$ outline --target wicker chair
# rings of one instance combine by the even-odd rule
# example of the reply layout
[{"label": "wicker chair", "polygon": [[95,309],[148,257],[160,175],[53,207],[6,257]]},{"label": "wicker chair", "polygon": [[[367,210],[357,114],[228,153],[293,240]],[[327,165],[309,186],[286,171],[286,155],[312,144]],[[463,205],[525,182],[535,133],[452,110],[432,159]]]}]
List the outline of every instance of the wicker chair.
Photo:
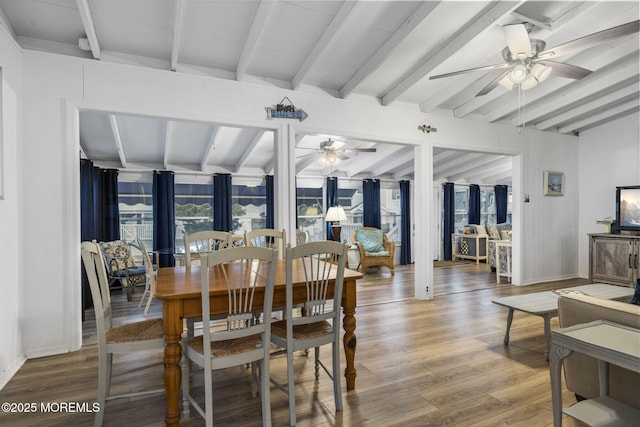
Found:
[{"label": "wicker chair", "polygon": [[[386,235],[376,228],[370,227],[363,227],[352,233],[352,242],[357,245],[360,257],[360,261],[357,268],[364,272],[367,268],[376,266],[379,267],[383,266],[388,268],[393,276],[394,274],[394,263],[395,243],[389,241]],[[378,234],[376,232],[380,232],[382,239],[382,250],[370,251],[366,250],[366,249],[362,242],[358,241],[358,232],[361,230],[374,232],[369,234]]]}]

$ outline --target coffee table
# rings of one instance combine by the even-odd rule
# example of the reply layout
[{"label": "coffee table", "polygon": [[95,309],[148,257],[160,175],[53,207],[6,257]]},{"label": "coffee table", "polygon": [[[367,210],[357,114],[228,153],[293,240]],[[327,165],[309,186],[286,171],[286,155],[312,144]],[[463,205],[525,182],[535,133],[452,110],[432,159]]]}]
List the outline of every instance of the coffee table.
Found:
[{"label": "coffee table", "polygon": [[601,283],[566,288],[556,291],[548,291],[498,298],[492,300],[493,303],[504,306],[508,308],[507,322],[505,335],[503,341],[506,346],[509,342],[509,334],[513,318],[513,314],[515,310],[542,317],[544,321],[545,347],[545,359],[549,361],[549,352],[551,341],[550,319],[558,316],[558,312],[557,301],[559,296],[558,292],[568,293],[574,291],[586,294],[597,298],[606,299],[617,299],[633,296],[634,289],[621,286]]}]

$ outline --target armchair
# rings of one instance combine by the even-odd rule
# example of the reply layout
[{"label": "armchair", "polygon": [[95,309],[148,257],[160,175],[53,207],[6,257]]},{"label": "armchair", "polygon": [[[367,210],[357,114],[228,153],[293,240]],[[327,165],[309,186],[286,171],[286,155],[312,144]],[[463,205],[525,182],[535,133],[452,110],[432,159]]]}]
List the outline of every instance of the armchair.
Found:
[{"label": "armchair", "polygon": [[126,242],[122,240],[117,240],[106,242],[100,242],[99,247],[103,257],[109,283],[111,287],[117,280],[126,289],[128,302],[132,300],[133,287],[139,284],[146,285],[146,269],[144,265],[136,265],[131,252],[131,246]]},{"label": "armchair", "polygon": [[391,275],[394,275],[394,261],[395,243],[389,241],[386,235],[381,230],[371,227],[363,227],[352,233],[352,241],[358,248],[360,259],[357,269],[361,268],[363,273],[368,267],[378,266],[376,267],[384,266],[390,269]]}]

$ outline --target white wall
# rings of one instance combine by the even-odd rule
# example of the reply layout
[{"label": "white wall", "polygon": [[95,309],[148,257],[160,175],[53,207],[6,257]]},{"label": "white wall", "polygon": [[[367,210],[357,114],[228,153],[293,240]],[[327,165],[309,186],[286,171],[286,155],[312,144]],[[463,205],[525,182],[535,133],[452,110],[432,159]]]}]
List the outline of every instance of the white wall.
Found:
[{"label": "white wall", "polygon": [[586,278],[589,274],[589,252],[588,233],[603,233],[603,226],[595,222],[608,216],[615,219],[615,190],[616,186],[633,185],[640,185],[640,116],[636,113],[587,131],[581,133],[579,139],[580,188],[579,189],[579,238],[577,243],[579,250],[579,275]]},{"label": "white wall", "polygon": [[[577,200],[577,137],[527,130],[521,132],[511,127],[430,116],[421,113],[359,102],[344,101],[320,94],[306,94],[275,88],[203,77],[27,51],[23,53],[24,79],[24,152],[30,155],[24,159],[24,206],[21,213],[27,226],[18,238],[26,242],[38,242],[38,248],[44,255],[38,269],[25,268],[22,283],[24,290],[24,347],[28,358],[73,350],[80,345],[79,210],[77,112],[74,107],[155,115],[177,118],[214,121],[222,124],[267,127],[282,133],[284,142],[291,144],[296,130],[325,132],[419,146],[414,199],[429,202],[433,199],[431,164],[431,149],[434,145],[452,148],[504,153],[516,156],[514,177],[515,197],[524,191],[531,194],[532,203],[514,206],[514,230],[521,228],[522,270],[518,281],[524,284],[562,278],[577,274],[577,253],[566,250],[577,242],[576,206]],[[416,209],[415,251],[417,294],[426,298],[424,285],[431,282],[431,263],[418,261],[431,258],[431,209]],[[308,119],[289,128],[279,122],[265,120],[264,107],[280,100],[287,95],[310,114]],[[562,170],[567,176],[567,195],[561,198],[542,198],[542,174],[543,170]],[[417,123],[437,123],[439,132],[428,137],[416,130]],[[33,256],[31,247],[25,247],[21,256]]]},{"label": "white wall", "polygon": [[0,200],[0,264],[1,277],[0,282],[0,353],[0,390],[19,368],[25,360],[22,342],[22,332],[20,323],[22,314],[21,305],[24,300],[21,295],[24,282],[22,273],[24,262],[20,254],[22,245],[21,196],[20,168],[22,153],[20,143],[21,122],[20,112],[22,89],[22,70],[20,49],[5,32],[0,26],[0,66],[2,70],[2,86],[0,90],[2,96],[0,110],[3,114],[0,118],[0,160],[0,177],[4,185],[4,200]]}]

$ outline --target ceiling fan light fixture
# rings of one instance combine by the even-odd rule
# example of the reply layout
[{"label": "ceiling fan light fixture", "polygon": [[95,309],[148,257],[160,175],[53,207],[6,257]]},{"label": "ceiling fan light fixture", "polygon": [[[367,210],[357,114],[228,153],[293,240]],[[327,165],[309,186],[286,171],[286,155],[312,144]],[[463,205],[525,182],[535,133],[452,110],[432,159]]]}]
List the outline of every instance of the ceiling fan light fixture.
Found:
[{"label": "ceiling fan light fixture", "polygon": [[506,75],[500,79],[498,83],[504,87],[508,90],[510,90],[513,88],[514,84],[511,80],[509,74]]},{"label": "ceiling fan light fixture", "polygon": [[545,80],[550,74],[552,70],[552,68],[548,66],[538,63],[536,63],[532,68],[530,72],[531,75],[539,82],[541,82]]},{"label": "ceiling fan light fixture", "polygon": [[510,80],[514,83],[516,84],[520,83],[526,78],[527,74],[527,69],[523,64],[515,66],[509,75]]},{"label": "ceiling fan light fixture", "polygon": [[532,75],[534,74],[529,73],[520,85],[522,90],[526,90],[530,89],[534,87],[538,84],[538,80]]},{"label": "ceiling fan light fixture", "polygon": [[339,157],[333,152],[327,152],[322,156],[320,158],[318,162],[324,166],[334,166],[340,163],[341,161]]}]

